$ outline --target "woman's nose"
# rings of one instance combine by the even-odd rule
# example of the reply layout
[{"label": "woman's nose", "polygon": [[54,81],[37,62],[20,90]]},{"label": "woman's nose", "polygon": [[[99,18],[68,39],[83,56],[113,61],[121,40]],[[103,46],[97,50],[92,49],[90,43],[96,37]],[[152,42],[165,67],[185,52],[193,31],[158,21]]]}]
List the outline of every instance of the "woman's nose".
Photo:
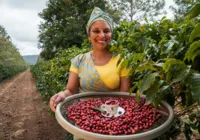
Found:
[{"label": "woman's nose", "polygon": [[105,37],[105,33],[104,32],[100,32],[100,37],[103,38]]}]

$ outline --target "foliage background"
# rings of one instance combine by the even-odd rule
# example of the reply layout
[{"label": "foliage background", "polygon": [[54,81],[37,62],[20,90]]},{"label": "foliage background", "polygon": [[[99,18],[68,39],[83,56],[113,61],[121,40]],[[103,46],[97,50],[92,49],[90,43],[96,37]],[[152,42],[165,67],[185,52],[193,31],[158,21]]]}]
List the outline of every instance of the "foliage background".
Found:
[{"label": "foliage background", "polygon": [[[199,75],[200,67],[200,39],[199,8],[200,4],[197,2],[192,4],[192,8],[189,4],[187,7],[188,11],[182,16],[177,16],[176,20],[171,20],[164,17],[158,21],[151,22],[145,18],[146,23],[142,24],[137,21],[128,22],[126,21],[117,22],[113,36],[113,40],[109,47],[110,51],[116,51],[121,53],[121,60],[123,59],[122,67],[127,67],[131,69],[130,75],[131,79],[132,87],[130,92],[136,92],[138,101],[140,100],[140,94],[146,94],[148,102],[152,102],[156,108],[161,100],[167,101],[173,108],[175,112],[175,118],[173,126],[162,138],[168,138],[175,139],[178,134],[184,134],[184,139],[200,139],[199,133],[200,131],[200,113],[199,109],[200,99],[200,73]],[[37,87],[48,103],[50,97],[61,90],[64,90],[68,79],[67,77],[70,65],[70,59],[78,54],[87,52],[91,49],[84,30],[88,16],[91,10],[86,6],[87,12],[83,10],[88,15],[72,16],[67,18],[63,16],[67,9],[61,5],[67,6],[78,11],[83,9],[78,9],[79,2],[50,0],[49,7],[40,14],[45,20],[41,25],[40,43],[43,50],[40,56],[44,59],[32,67],[32,71],[37,80]],[[55,13],[56,5],[57,4],[62,7],[61,13]],[[77,22],[77,17],[86,19]],[[81,33],[79,37],[74,35]],[[105,7],[98,6],[105,10]],[[71,36],[73,40],[68,40]],[[66,25],[74,25],[72,27]],[[49,18],[45,19],[45,16]],[[62,40],[67,40],[66,42]]]}]

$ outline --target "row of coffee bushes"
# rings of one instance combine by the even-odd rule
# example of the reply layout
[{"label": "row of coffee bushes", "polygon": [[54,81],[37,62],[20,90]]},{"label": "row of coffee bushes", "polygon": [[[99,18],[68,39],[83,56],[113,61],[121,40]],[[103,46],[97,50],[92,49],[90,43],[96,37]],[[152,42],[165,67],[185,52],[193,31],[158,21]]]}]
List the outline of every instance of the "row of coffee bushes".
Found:
[{"label": "row of coffee bushes", "polygon": [[84,47],[82,48],[73,47],[68,49],[63,50],[56,54],[55,58],[49,61],[42,61],[31,67],[31,71],[36,78],[37,80],[37,88],[40,92],[43,97],[44,97],[46,101],[49,101],[50,97],[56,93],[60,91],[65,89],[67,81],[68,81],[69,67],[70,69],[71,62],[70,60],[77,55],[83,53],[88,52],[91,48],[87,46],[89,45],[84,45]]},{"label": "row of coffee bushes", "polygon": [[[199,17],[194,17],[200,15],[200,10],[195,10],[192,9],[188,16],[181,22],[176,22],[165,18],[165,17],[160,20],[153,23],[147,23],[142,25],[137,22],[122,22],[119,26],[115,28],[115,33],[114,37],[116,41],[111,46],[111,50],[120,52],[123,59],[122,67],[129,67],[131,70],[129,74],[131,77],[132,87],[130,92],[136,92],[138,101],[141,94],[145,94],[148,102],[152,102],[156,108],[162,100],[168,101],[175,110],[175,119],[178,123],[173,127],[171,132],[175,132],[175,128],[178,128],[178,131],[184,133],[187,139],[200,139],[200,113],[199,109],[200,103],[200,55],[200,22]],[[200,4],[197,4],[193,9],[199,9]],[[168,136],[176,135],[171,133]]]},{"label": "row of coffee bushes", "polygon": [[0,82],[4,80],[14,76],[21,72],[22,72],[27,69],[27,66],[25,65],[6,65],[0,64],[0,73],[1,71],[0,76]]},{"label": "row of coffee bushes", "polygon": [[[187,19],[181,23],[177,23],[168,19],[164,18],[161,21],[150,24],[149,23],[142,25],[136,22],[130,23],[126,22],[122,22],[115,30],[118,34],[115,34],[116,42],[111,45],[111,50],[120,52],[123,59],[122,67],[129,67],[131,70],[129,74],[133,77],[132,82],[134,86],[131,90],[139,93],[140,94],[146,94],[150,102],[152,102],[157,106],[161,99],[165,99],[164,95],[173,93],[173,90],[179,93],[184,93],[186,101],[185,103],[183,99],[183,104],[189,106],[194,102],[193,99],[199,103],[200,103],[200,93],[199,95],[200,88],[195,84],[200,83],[199,75],[200,69],[200,63],[199,59],[200,53],[200,38],[199,40],[200,32],[200,23]],[[169,95],[170,101],[173,106],[175,98],[177,96]],[[186,96],[191,96],[194,98],[186,98]]]},{"label": "row of coffee bushes", "polygon": [[17,49],[16,48],[12,43],[11,41],[4,37],[0,37],[0,82],[6,79],[10,78],[23,71],[27,69],[27,66],[24,60]]}]

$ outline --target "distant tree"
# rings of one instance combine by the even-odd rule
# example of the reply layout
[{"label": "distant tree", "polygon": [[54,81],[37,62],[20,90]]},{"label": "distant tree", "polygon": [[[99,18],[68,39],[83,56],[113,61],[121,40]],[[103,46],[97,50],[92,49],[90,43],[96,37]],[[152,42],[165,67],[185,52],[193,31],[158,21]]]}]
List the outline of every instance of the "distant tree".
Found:
[{"label": "distant tree", "polygon": [[1,24],[0,27],[0,37],[3,37],[9,40],[11,39],[9,35],[7,33],[5,29]]},{"label": "distant tree", "polygon": [[15,45],[11,42],[10,36],[7,34],[6,29],[2,26],[0,24],[0,82],[17,74],[25,70],[27,66],[25,62],[19,52]]},{"label": "distant tree", "polygon": [[175,6],[173,5],[170,6],[170,9],[172,9],[174,13],[174,16],[175,20],[180,22],[181,21],[185,18],[185,17],[195,4],[199,2],[200,4],[200,0],[174,0],[175,4],[176,4]]},{"label": "distant tree", "polygon": [[49,0],[47,3],[47,8],[42,11],[39,15],[44,21],[39,25],[39,42],[38,46],[44,50],[41,52],[41,56],[45,59],[50,59],[54,57],[55,53],[59,51],[61,49],[68,48],[74,45],[78,47],[80,47],[83,41],[83,40],[87,38],[86,31],[86,25],[90,15],[94,7],[98,7],[105,11],[109,12],[114,18],[117,22],[120,18],[120,12],[115,12],[118,10],[113,10],[105,0],[94,0],[96,1],[88,0]]},{"label": "distant tree", "polygon": [[17,48],[12,44],[12,42],[7,39],[3,37],[0,37],[0,64],[9,65],[21,65],[21,64],[25,65],[25,63]]},{"label": "distant tree", "polygon": [[[152,20],[153,20],[154,17],[162,13],[162,11],[160,11],[164,8],[165,2],[165,0],[110,0],[110,2],[114,8],[119,9],[122,11],[123,11],[124,19],[129,21],[133,21],[135,15],[137,14],[138,16],[137,20],[138,19],[145,19],[143,18],[147,17]],[[164,11],[163,12],[164,14]]]}]

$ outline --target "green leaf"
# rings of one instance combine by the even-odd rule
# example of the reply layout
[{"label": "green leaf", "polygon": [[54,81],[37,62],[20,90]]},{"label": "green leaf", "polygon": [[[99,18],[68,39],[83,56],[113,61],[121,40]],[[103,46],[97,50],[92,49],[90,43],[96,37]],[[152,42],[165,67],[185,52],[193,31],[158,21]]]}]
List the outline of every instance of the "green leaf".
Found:
[{"label": "green leaf", "polygon": [[184,62],[186,59],[190,61],[190,60],[195,61],[193,60],[197,57],[196,56],[200,55],[200,40],[198,41],[196,41],[191,44],[190,47],[186,53],[185,57],[184,58]]},{"label": "green leaf", "polygon": [[135,53],[134,55],[133,53],[129,59],[129,61],[136,64],[138,61],[140,62],[145,58],[146,54],[142,53]]},{"label": "green leaf", "polygon": [[118,51],[118,48],[116,46],[112,45],[110,48],[110,51],[114,52]]},{"label": "green leaf", "polygon": [[[177,46],[175,45],[180,43],[176,40],[176,36],[174,35],[173,37],[171,34],[170,38],[171,36],[171,39],[167,41],[165,40],[166,39],[162,40],[165,42],[166,41],[166,42],[162,48],[162,54],[168,54],[172,53],[172,50],[174,50],[174,47]],[[160,43],[162,43],[161,41]]]},{"label": "green leaf", "polygon": [[127,59],[125,60],[121,63],[121,67],[120,68],[122,69],[127,67],[128,65],[128,60]]},{"label": "green leaf", "polygon": [[134,85],[130,88],[129,92],[130,94],[134,92],[137,87],[138,83],[139,82],[133,82],[132,85]]},{"label": "green leaf", "polygon": [[172,84],[176,82],[178,82],[182,80],[187,77],[190,71],[190,67],[187,67],[184,63],[183,61],[170,58],[171,59],[166,59],[168,60],[164,63],[163,68],[163,69],[166,73],[166,80]]},{"label": "green leaf", "polygon": [[162,96],[163,95],[158,93],[160,92],[158,92],[160,87],[163,83],[165,81],[161,80],[156,80],[151,86],[148,90],[145,91],[145,94],[147,98],[147,103],[154,102],[154,104],[156,107],[159,103],[161,98],[158,96]]},{"label": "green leaf", "polygon": [[139,65],[136,70],[140,71],[147,70],[151,70],[155,71],[156,69],[153,65],[155,64],[151,61],[146,61],[146,62]]},{"label": "green leaf", "polygon": [[[189,42],[192,42],[195,38],[200,37],[200,23],[198,24],[197,24],[191,33],[189,40]],[[200,10],[199,9],[199,11],[200,11]]]},{"label": "green leaf", "polygon": [[158,46],[160,46],[166,43],[168,40],[166,37],[164,37],[159,41]]},{"label": "green leaf", "polygon": [[157,73],[151,73],[147,75],[143,78],[145,79],[142,79],[142,82],[141,80],[138,86],[140,86],[137,88],[139,88],[141,93],[142,93],[149,88],[150,88],[150,87],[154,82],[156,77],[160,75]]},{"label": "green leaf", "polygon": [[184,46],[180,45],[180,42],[179,45],[178,44],[174,51],[174,55],[176,56],[184,50],[186,48]]},{"label": "green leaf", "polygon": [[193,104],[193,100],[191,92],[186,92],[185,96],[186,94],[185,98],[186,96],[186,103],[185,101],[186,105],[187,106],[191,106]]},{"label": "green leaf", "polygon": [[189,19],[191,19],[199,15],[200,13],[200,3],[197,3],[192,9],[189,13],[188,16]]},{"label": "green leaf", "polygon": [[174,42],[170,41],[168,41],[164,46],[166,47],[163,53],[165,54],[169,54],[171,51],[174,45]]},{"label": "green leaf", "polygon": [[140,95],[141,95],[139,90],[137,90],[136,95],[136,100],[138,104],[140,101]]},{"label": "green leaf", "polygon": [[172,71],[173,77],[174,78],[170,80],[172,81],[171,84],[174,83],[179,82],[186,78],[188,75],[190,71],[190,70],[191,69],[186,66],[180,65],[182,66],[178,65],[180,66],[176,66],[176,69]]},{"label": "green leaf", "polygon": [[200,74],[193,74],[191,77],[191,86],[190,84],[191,88],[191,92],[193,97],[198,103],[199,105],[200,103]]},{"label": "green leaf", "polygon": [[166,86],[162,86],[159,90],[160,93],[164,92],[166,90],[171,86],[167,85]]},{"label": "green leaf", "polygon": [[160,68],[163,67],[164,63],[160,63],[158,62],[153,65]]},{"label": "green leaf", "polygon": [[124,60],[129,62],[125,62],[127,67],[132,67],[130,68],[137,67],[138,63],[141,62],[142,62],[146,55],[143,53],[134,53],[136,54],[132,54],[128,59]]}]

